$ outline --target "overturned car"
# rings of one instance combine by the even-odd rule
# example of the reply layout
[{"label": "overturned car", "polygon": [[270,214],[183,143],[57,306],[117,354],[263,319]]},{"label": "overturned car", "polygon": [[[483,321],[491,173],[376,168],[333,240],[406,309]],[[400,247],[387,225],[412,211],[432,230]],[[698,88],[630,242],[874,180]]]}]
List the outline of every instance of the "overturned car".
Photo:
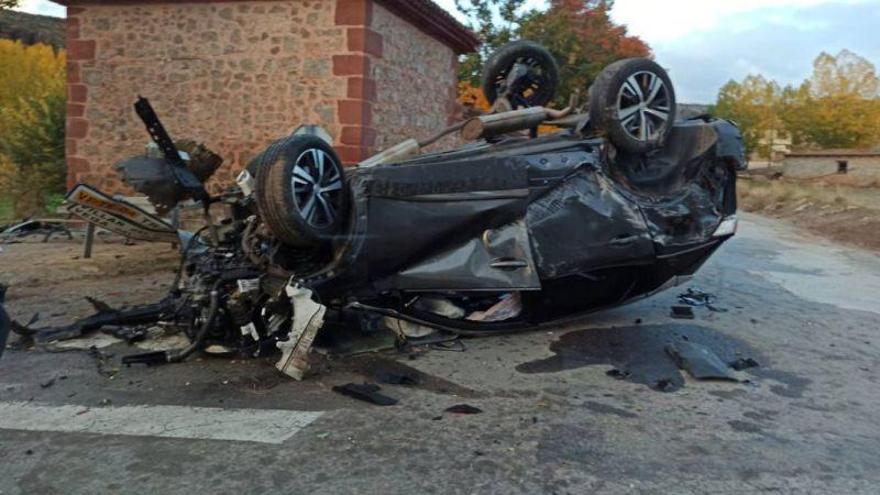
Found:
[{"label": "overturned car", "polygon": [[[155,144],[154,154],[128,159],[119,168],[127,183],[148,196],[161,213],[188,199],[202,203],[207,225],[196,233],[177,232],[163,219],[80,184],[68,196],[71,211],[102,227],[155,241],[181,238],[182,262],[171,292],[162,302],[142,307],[104,311],[66,327],[37,330],[14,326],[39,342],[70,338],[106,324],[139,324],[161,321],[184,331],[192,343],[186,348],[126,356],[123,363],[175,362],[210,346],[254,357],[280,348],[279,370],[300,379],[309,367],[307,355],[314,339],[343,327],[367,333],[385,329],[416,343],[432,334],[483,335],[532,329],[578,318],[590,312],[630,302],[677,284],[691,276],[736,229],[735,171],[745,165],[742,139],[734,123],[705,116],[677,122],[674,90],[665,70],[649,59],[627,59],[608,66],[597,79],[583,108],[573,99],[565,110],[548,109],[558,78],[558,67],[546,49],[524,40],[504,46],[486,65],[483,90],[493,105],[492,112],[468,120],[421,141],[410,139],[346,170],[322,131],[309,127],[269,145],[239,176],[237,186],[211,197],[202,185],[210,171],[177,148],[144,98],[135,105]],[[422,148],[456,131],[466,143],[446,152],[421,153]],[[217,203],[223,204],[228,217],[218,222],[206,212]],[[556,132],[538,134],[538,126],[556,126]],[[209,170],[220,164],[211,156]]]}]

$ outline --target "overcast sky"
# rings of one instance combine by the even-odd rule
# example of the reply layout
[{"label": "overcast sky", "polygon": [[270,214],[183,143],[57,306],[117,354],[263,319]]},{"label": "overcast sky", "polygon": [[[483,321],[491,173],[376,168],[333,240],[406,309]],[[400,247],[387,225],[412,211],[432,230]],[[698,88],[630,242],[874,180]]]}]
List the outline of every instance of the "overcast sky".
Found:
[{"label": "overcast sky", "polygon": [[[669,69],[681,102],[711,103],[721,85],[731,78],[739,80],[750,73],[761,73],[783,84],[800,82],[810,74],[812,61],[822,50],[835,53],[846,47],[880,66],[880,0],[615,0],[613,14],[615,20],[628,26],[632,33],[640,36],[653,47],[658,63]],[[45,0],[24,0],[22,10],[49,15],[64,16],[64,8]],[[454,0],[434,0],[449,10],[454,12]],[[546,3],[542,0],[530,0],[530,5],[540,7]]]}]

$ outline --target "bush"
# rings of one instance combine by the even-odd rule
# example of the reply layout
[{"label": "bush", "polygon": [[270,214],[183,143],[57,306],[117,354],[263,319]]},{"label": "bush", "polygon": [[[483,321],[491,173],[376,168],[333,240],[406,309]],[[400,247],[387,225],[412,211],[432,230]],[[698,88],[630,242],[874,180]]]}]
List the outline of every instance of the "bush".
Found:
[{"label": "bush", "polygon": [[64,155],[64,141],[66,94],[65,54],[45,45],[26,46],[18,42],[0,39],[0,73],[4,74],[0,81],[0,198],[11,203],[14,216],[23,217],[45,213],[50,196],[64,192],[66,171]]}]

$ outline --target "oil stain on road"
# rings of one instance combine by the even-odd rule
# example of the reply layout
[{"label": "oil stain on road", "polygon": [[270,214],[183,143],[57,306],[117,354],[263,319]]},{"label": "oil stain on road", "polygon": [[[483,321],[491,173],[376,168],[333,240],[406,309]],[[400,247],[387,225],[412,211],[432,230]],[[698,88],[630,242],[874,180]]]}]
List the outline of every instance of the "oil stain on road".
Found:
[{"label": "oil stain on road", "polygon": [[[680,342],[689,342],[704,346],[717,355],[723,362],[728,363],[744,357],[751,357],[762,363],[768,361],[745,342],[728,336],[710,328],[691,324],[670,323],[666,324],[584,329],[567,333],[549,345],[554,356],[521,364],[516,367],[517,371],[528,374],[550,373],[596,365],[609,365],[613,367],[609,375],[644,385],[654,390],[669,392],[677,390],[683,386],[685,382],[681,371],[665,350],[668,345]],[[763,368],[755,368],[748,371],[751,376],[770,378],[783,384],[780,389],[790,396],[794,388],[798,396],[810,381],[785,372]]]}]

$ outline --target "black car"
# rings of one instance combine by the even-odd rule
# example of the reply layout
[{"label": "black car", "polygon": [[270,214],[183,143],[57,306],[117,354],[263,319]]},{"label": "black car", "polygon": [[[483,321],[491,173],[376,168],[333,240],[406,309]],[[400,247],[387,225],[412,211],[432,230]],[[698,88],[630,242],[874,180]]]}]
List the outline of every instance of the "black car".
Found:
[{"label": "black car", "polygon": [[[311,126],[272,144],[240,175],[237,187],[216,198],[206,195],[198,162],[180,154],[143,98],[135,105],[162,153],[157,157],[136,157],[119,165],[125,180],[162,208],[171,208],[184,198],[227,205],[229,218],[184,239],[184,261],[172,294],[155,309],[155,319],[173,319],[193,340],[188,349],[130,357],[129,362],[173,361],[212,344],[254,355],[276,346],[285,351],[278,368],[299,378],[306,367],[305,356],[320,328],[357,327],[364,333],[387,327],[404,339],[417,339],[432,331],[473,335],[531,329],[644,297],[689,278],[736,229],[735,171],[745,165],[741,135],[733,123],[707,116],[676,122],[675,94],[667,73],[651,59],[627,59],[608,66],[590,87],[589,104],[580,109],[574,97],[566,110],[549,110],[559,72],[551,55],[540,46],[520,40],[501,49],[487,63],[483,88],[493,105],[492,112],[456,125],[422,141],[408,140],[350,169],[344,168],[325,135]],[[74,211],[107,228],[162,238],[175,234],[146,212],[121,214],[120,208],[134,208],[80,185],[68,197]],[[41,332],[43,341],[76,335],[111,319],[100,313],[84,324]],[[419,149],[454,131],[468,142],[449,151],[421,154]],[[537,127],[550,124],[558,131],[538,134]]]}]

